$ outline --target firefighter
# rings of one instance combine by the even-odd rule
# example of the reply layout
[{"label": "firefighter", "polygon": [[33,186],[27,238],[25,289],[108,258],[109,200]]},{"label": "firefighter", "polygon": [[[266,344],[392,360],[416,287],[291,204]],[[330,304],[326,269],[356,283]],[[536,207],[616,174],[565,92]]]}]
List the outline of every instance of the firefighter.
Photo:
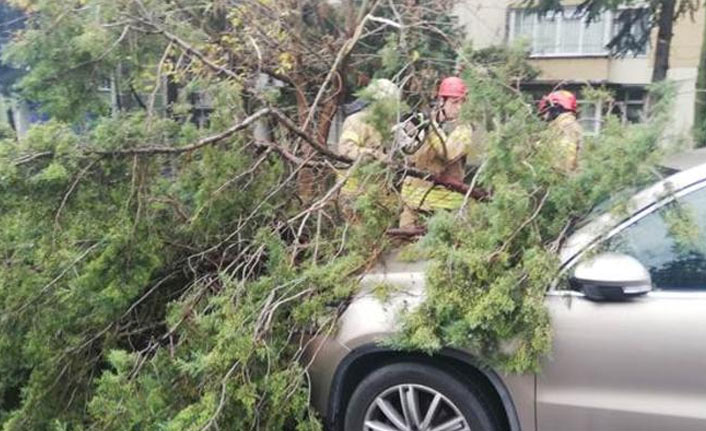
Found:
[{"label": "firefighter", "polygon": [[[386,147],[381,134],[369,121],[370,105],[359,111],[348,116],[344,121],[340,138],[338,144],[338,152],[342,155],[346,156],[353,160],[358,160],[364,158],[370,158],[382,161],[387,158]],[[338,181],[346,180],[339,193],[338,204],[348,222],[354,222],[356,218],[353,206],[355,200],[363,191],[361,185],[353,178],[344,178],[349,175],[348,170],[342,170],[337,172]],[[363,92],[370,97],[372,103],[390,101],[398,102],[400,98],[400,90],[392,81],[385,79],[377,79],[370,83]]]},{"label": "firefighter", "polygon": [[566,173],[571,173],[576,171],[578,167],[578,159],[583,131],[581,126],[577,119],[577,100],[574,94],[565,90],[550,92],[542,98],[539,103],[539,113],[542,119],[548,122],[550,130],[553,132],[553,143],[557,148],[557,153],[559,156],[557,162],[557,168]]},{"label": "firefighter", "polygon": [[[480,149],[471,147],[472,131],[471,126],[458,123],[461,108],[466,99],[467,88],[463,80],[457,77],[448,77],[441,81],[438,91],[438,103],[431,115],[430,123],[422,144],[410,157],[410,161],[413,166],[429,173],[449,184],[463,184],[467,157],[478,159],[482,156]],[[406,229],[420,226],[420,214],[442,209],[451,210],[460,208],[464,200],[464,195],[453,191],[424,179],[407,176],[403,182],[401,195],[404,206],[400,219],[400,228]]]}]

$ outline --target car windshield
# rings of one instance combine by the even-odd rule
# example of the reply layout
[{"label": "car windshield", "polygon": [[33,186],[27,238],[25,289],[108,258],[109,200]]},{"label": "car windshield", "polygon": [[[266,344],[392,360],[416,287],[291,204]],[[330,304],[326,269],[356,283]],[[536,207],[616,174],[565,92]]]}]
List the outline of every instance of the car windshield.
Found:
[{"label": "car windshield", "polygon": [[634,186],[622,190],[611,195],[596,205],[584,216],[579,219],[570,230],[569,233],[575,232],[594,220],[599,216],[617,207],[621,204],[625,203],[641,189],[640,187]]},{"label": "car windshield", "polygon": [[658,181],[663,180],[669,176],[665,170],[654,170],[654,175],[650,178],[643,178],[643,181],[615,192],[601,201],[596,205],[584,216],[577,221],[569,232],[572,233],[580,229],[601,215],[617,208],[622,204],[626,204],[632,197],[642,190]]}]

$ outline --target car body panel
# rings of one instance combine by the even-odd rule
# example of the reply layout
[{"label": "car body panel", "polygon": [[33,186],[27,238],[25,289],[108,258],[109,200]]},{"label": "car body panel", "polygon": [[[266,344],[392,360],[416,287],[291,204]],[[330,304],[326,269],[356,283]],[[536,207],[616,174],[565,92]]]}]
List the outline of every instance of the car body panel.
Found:
[{"label": "car body panel", "polygon": [[[419,305],[424,299],[425,262],[404,263],[394,253],[382,260],[381,264],[361,279],[361,292],[345,311],[341,317],[336,337],[321,337],[316,339],[309,350],[313,352],[309,372],[312,383],[312,404],[326,416],[329,410],[330,386],[322,383],[334,381],[337,368],[351,352],[362,347],[376,345],[383,345],[398,331],[401,314]],[[508,420],[513,425],[512,430],[534,430],[534,396],[535,384],[533,375],[500,374],[495,371],[478,367],[498,390],[506,393],[507,409],[512,411],[512,416]],[[389,298],[381,298],[381,294],[376,294],[376,290],[383,287],[394,286],[394,291],[389,293]],[[471,352],[457,351],[467,362],[472,362],[473,358]],[[520,400],[516,404],[511,400]]]},{"label": "car body panel", "polygon": [[350,349],[342,345],[333,337],[315,337],[310,343],[308,348],[305,352],[303,360],[307,367],[307,373],[310,384],[310,404],[326,419],[329,415],[329,404],[331,395],[331,389],[338,367],[350,353]]},{"label": "car body panel", "polygon": [[545,361],[537,380],[537,428],[542,431],[567,430],[565,423],[572,423],[571,430],[622,430],[627,431],[706,430],[706,307],[706,292],[652,292],[625,302],[597,302],[586,299],[581,293],[569,291],[548,295],[546,301],[553,321],[553,352]]}]

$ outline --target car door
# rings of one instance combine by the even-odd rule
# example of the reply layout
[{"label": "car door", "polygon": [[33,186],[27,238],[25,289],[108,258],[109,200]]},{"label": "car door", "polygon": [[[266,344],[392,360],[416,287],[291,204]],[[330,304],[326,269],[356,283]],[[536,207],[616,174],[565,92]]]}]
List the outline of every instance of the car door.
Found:
[{"label": "car door", "polygon": [[594,302],[562,283],[547,296],[554,332],[553,354],[546,361],[536,381],[536,418],[538,431],[575,431],[590,430],[613,431],[655,431],[706,430],[706,189],[702,183],[677,194],[677,198],[620,226],[599,248],[626,254],[636,258],[650,271],[654,289],[646,295],[622,302]]}]

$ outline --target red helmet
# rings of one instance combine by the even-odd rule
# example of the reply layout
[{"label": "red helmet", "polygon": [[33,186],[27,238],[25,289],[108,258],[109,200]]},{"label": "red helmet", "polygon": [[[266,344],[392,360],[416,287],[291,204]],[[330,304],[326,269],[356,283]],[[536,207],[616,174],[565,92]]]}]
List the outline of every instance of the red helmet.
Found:
[{"label": "red helmet", "polygon": [[546,112],[551,106],[559,106],[568,111],[576,113],[577,109],[577,100],[574,94],[565,90],[550,92],[542,98],[539,103],[539,110],[540,114]]},{"label": "red helmet", "polygon": [[464,97],[467,93],[467,88],[464,82],[461,78],[455,77],[447,77],[441,81],[438,92],[438,97]]}]

